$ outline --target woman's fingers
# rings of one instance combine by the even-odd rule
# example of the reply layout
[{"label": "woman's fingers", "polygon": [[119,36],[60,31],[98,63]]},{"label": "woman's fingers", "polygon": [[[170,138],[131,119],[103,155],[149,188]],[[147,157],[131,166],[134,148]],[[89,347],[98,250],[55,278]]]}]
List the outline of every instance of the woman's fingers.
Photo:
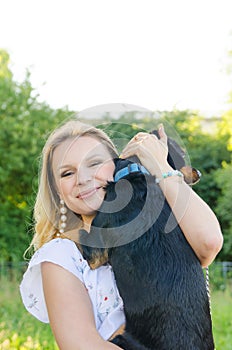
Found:
[{"label": "woman's fingers", "polygon": [[165,132],[163,124],[160,124],[158,130],[158,135],[159,133],[160,140],[163,144],[167,145],[167,136]]},{"label": "woman's fingers", "polygon": [[137,142],[140,142],[146,138],[149,134],[144,132],[140,132],[136,134],[128,143],[128,145],[131,144],[133,144]]},{"label": "woman's fingers", "polygon": [[135,155],[138,155],[138,151],[141,144],[146,138],[149,134],[148,133],[140,132],[137,134],[131,139],[123,150],[120,156],[122,158],[124,158]]},{"label": "woman's fingers", "polygon": [[152,175],[156,175],[160,173],[162,169],[167,169],[167,157],[168,153],[167,138],[163,125],[161,124],[158,130],[159,138],[155,135],[141,132],[135,135],[130,141],[124,149],[120,157],[123,158],[128,158],[133,156],[137,156],[142,164]]},{"label": "woman's fingers", "polygon": [[131,143],[127,145],[123,150],[120,156],[120,158],[127,158],[134,155],[137,155],[139,146],[138,142],[137,144],[135,143]]},{"label": "woman's fingers", "polygon": [[142,132],[139,133],[134,136],[123,150],[120,158],[128,158],[133,156],[137,156],[140,160],[143,165],[153,174],[157,174],[160,168],[165,168],[167,164],[167,153],[168,155],[167,137],[163,125],[161,124],[158,129],[159,138],[155,135]]}]

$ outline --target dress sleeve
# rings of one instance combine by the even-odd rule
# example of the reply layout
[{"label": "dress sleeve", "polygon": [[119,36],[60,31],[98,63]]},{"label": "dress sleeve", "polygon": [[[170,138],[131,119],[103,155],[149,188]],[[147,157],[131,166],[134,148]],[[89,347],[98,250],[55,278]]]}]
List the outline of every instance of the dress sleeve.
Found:
[{"label": "dress sleeve", "polygon": [[51,262],[64,268],[72,273],[83,282],[83,273],[87,266],[87,262],[83,258],[76,246],[75,243],[67,239],[56,238],[47,243],[35,252],[23,277],[23,279],[20,285],[20,291],[23,303],[28,311],[39,320],[45,323],[49,323],[49,321],[43,290],[41,271],[41,262]]}]

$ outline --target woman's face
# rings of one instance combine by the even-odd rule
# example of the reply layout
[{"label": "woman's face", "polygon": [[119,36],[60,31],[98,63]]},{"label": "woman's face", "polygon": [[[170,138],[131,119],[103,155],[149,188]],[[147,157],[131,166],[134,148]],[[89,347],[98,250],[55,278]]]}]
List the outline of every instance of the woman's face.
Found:
[{"label": "woman's face", "polygon": [[115,167],[114,163],[110,154],[106,147],[98,140],[89,136],[84,136],[73,139],[68,139],[61,144],[54,150],[52,166],[55,179],[58,189],[59,196],[63,199],[67,207],[74,212],[84,216],[93,215],[103,202],[105,192],[104,188],[108,181],[112,181]]}]

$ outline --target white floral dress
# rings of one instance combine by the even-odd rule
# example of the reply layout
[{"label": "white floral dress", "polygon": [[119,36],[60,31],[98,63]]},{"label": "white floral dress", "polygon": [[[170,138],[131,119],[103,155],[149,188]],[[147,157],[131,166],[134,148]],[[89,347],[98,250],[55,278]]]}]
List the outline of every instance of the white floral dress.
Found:
[{"label": "white floral dress", "polygon": [[41,263],[46,261],[54,263],[61,266],[75,275],[85,286],[89,294],[92,303],[96,326],[99,333],[105,340],[109,339],[112,334],[125,322],[125,318],[123,310],[123,303],[118,291],[112,269],[110,265],[106,265],[93,270],[91,270],[87,262],[83,257],[73,241],[66,239],[56,238],[45,244],[35,252],[24,275],[20,286],[20,290],[23,302],[27,310],[34,316],[44,323],[49,323],[48,315],[43,291],[41,271]]}]

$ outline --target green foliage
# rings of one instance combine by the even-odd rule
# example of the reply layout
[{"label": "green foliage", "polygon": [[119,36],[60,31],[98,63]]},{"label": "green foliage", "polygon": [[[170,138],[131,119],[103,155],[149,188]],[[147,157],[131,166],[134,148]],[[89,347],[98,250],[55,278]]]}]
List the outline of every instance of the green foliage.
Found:
[{"label": "green foliage", "polygon": [[231,262],[222,261],[224,262],[216,261],[214,261],[209,267],[209,272],[210,290],[214,292],[215,291],[223,291],[228,290],[232,291],[232,269]]},{"label": "green foliage", "polygon": [[10,57],[8,53],[5,50],[1,49],[0,50],[0,78],[7,79],[12,79],[12,73],[8,67],[10,61]]},{"label": "green foliage", "polygon": [[98,128],[105,130],[103,131],[108,134],[108,135],[117,147],[119,154],[129,141],[136,133],[140,132],[144,132],[144,129],[133,121],[129,122],[130,118],[124,115],[119,119],[116,120],[118,121],[109,120],[102,122],[104,123],[100,122],[96,125]]},{"label": "green foliage", "polygon": [[22,83],[17,83],[13,80],[12,75],[8,67],[9,61],[9,56],[1,49],[0,54],[0,120],[1,124],[0,135],[0,148],[1,152],[0,175],[1,182],[0,203],[0,210],[1,214],[0,221],[1,228],[0,235],[0,250],[1,258],[5,260],[15,260],[22,259],[22,255],[29,243],[31,237],[27,234],[31,220],[31,213],[34,199],[33,184],[36,186],[38,167],[38,158],[43,146],[46,134],[72,113],[65,110],[53,110],[45,103],[38,103],[37,96],[30,82],[30,75],[28,71]]},{"label": "green foliage", "polygon": [[232,218],[231,220],[232,214],[231,204],[232,200],[232,162],[229,164],[223,161],[223,167],[217,171],[215,175],[215,179],[221,191],[221,195],[217,200],[217,204],[215,210],[220,222],[223,229],[224,239],[224,244],[223,251],[226,256],[228,260],[232,261]]},{"label": "green foliage", "polygon": [[215,172],[222,167],[222,161],[230,161],[230,153],[226,147],[226,143],[223,139],[210,134],[205,134],[207,135],[201,133],[191,141],[188,145],[189,154],[191,161],[192,166],[198,168],[202,172],[202,176],[201,180],[194,188],[197,192],[210,206],[214,210],[215,210],[218,197],[221,195],[221,190],[218,185],[215,178]]},{"label": "green foliage", "polygon": [[218,138],[223,139],[226,144],[228,151],[232,151],[232,110],[230,110],[224,114],[221,119],[217,126],[218,126],[217,131]]}]

